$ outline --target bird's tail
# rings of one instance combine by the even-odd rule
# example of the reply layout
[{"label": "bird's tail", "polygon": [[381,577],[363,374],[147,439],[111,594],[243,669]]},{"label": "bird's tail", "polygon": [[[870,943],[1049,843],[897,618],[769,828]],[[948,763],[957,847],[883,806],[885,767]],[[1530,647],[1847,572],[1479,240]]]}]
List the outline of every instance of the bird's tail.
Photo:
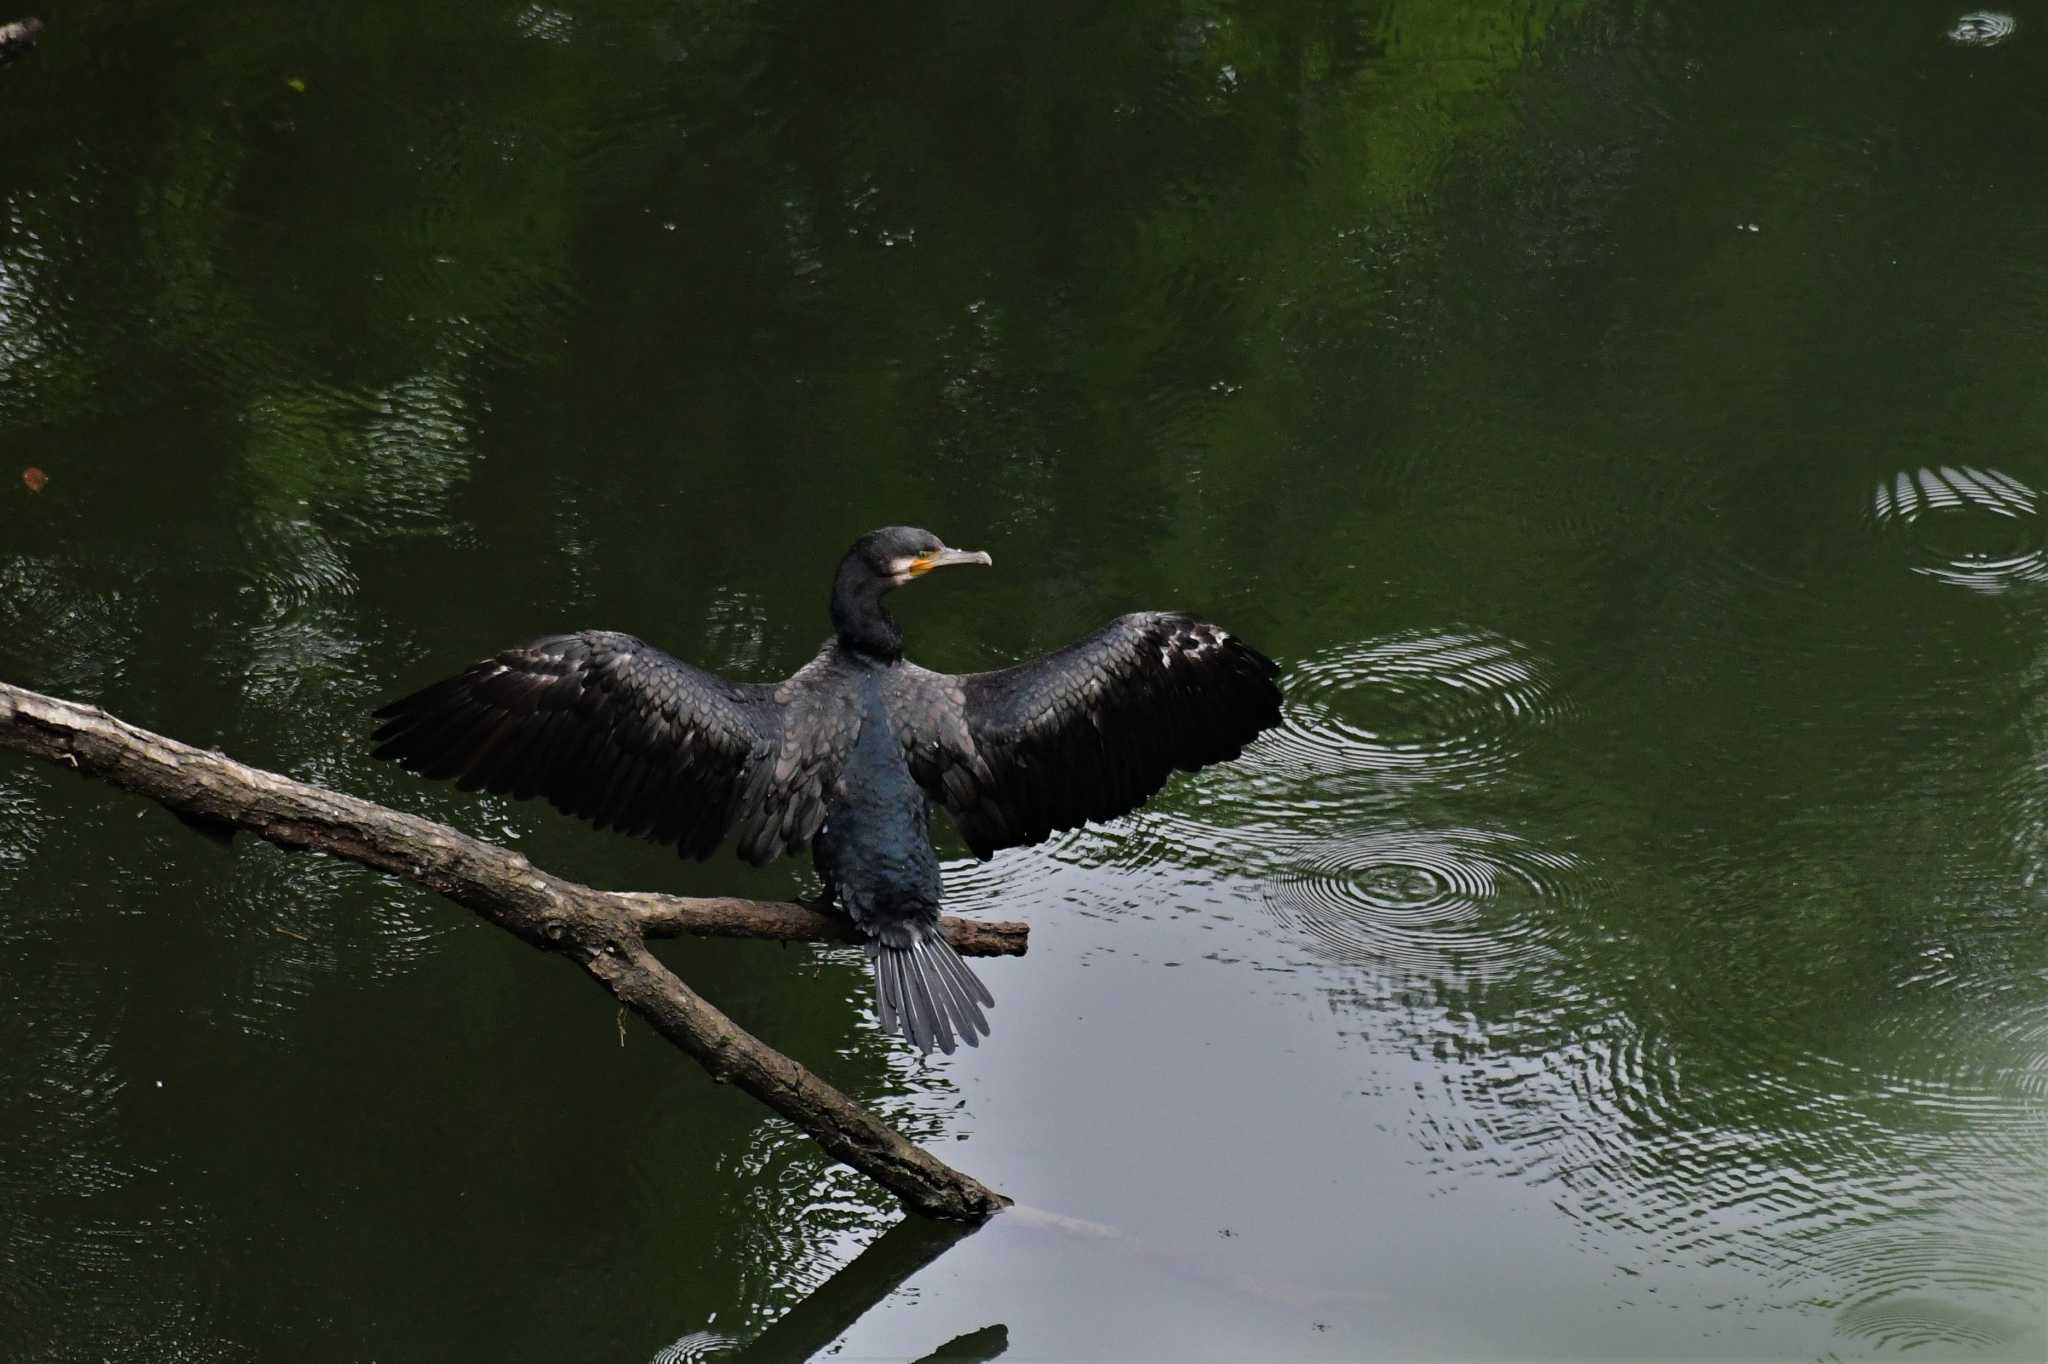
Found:
[{"label": "bird's tail", "polygon": [[936,927],[928,929],[912,929],[907,945],[897,946],[878,939],[867,944],[876,975],[876,1012],[884,1032],[899,1032],[919,1050],[928,1053],[935,1044],[948,1055],[954,1050],[956,1037],[973,1047],[991,1030],[982,1006],[994,1007],[993,996]]}]

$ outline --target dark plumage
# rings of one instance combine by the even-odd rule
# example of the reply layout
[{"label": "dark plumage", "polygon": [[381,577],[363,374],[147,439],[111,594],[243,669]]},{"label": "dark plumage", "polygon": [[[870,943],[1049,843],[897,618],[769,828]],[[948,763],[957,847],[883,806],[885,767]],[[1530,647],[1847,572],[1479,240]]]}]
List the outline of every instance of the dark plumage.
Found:
[{"label": "dark plumage", "polygon": [[1171,775],[1229,759],[1280,716],[1275,664],[1222,629],[1177,612],[1128,614],[1060,651],[1014,667],[966,676],[934,673],[902,660],[902,633],[883,605],[886,593],[937,566],[992,562],[986,554],[949,549],[928,531],[895,526],[863,536],[840,561],[830,606],[835,635],[805,667],[781,683],[734,683],[688,665],[628,635],[598,631],[548,636],[502,653],[379,709],[376,755],[471,789],[545,798],[567,813],[704,858],[728,838],[756,865],[809,846],[826,890],[868,936],[881,1023],[926,1051],[985,1036],[992,995],[939,933],[940,871],[928,834],[931,806],[943,807],[978,858],[1137,808]]}]

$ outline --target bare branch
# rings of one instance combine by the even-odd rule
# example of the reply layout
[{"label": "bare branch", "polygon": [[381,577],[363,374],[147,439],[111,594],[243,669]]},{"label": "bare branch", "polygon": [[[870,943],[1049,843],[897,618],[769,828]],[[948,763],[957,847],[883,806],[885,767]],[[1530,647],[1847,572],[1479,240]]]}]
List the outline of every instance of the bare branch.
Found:
[{"label": "bare branch", "polygon": [[[283,847],[324,851],[427,886],[543,950],[567,956],[720,1081],[733,1083],[795,1123],[827,1151],[889,1188],[915,1212],[949,1220],[981,1221],[1007,1204],[1002,1196],[932,1157],[796,1062],[761,1043],[693,991],[646,950],[646,936],[720,932],[776,938],[843,936],[831,918],[799,906],[719,899],[701,901],[600,891],[542,872],[519,853],[484,843],[441,824],[245,765],[127,724],[101,711],[0,683],[0,744],[152,798],[200,824],[247,830]],[[1011,944],[994,950],[1022,951],[1023,925],[965,925],[955,921],[947,932]]]},{"label": "bare branch", "polygon": [[[676,897],[652,893],[610,892],[611,897],[624,907],[647,939],[683,936],[725,936],[794,941],[855,942],[861,939],[852,924],[842,916],[823,913],[801,904],[726,897]],[[1029,925],[1021,922],[973,920],[947,915],[939,921],[942,931],[961,955],[1023,955],[1028,949]]]}]

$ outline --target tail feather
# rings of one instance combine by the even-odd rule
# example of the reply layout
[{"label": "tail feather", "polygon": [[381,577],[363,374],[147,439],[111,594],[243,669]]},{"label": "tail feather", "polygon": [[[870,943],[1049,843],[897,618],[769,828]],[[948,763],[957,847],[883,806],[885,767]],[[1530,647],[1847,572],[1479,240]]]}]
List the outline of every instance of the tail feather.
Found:
[{"label": "tail feather", "polygon": [[936,1008],[942,1045],[950,1039],[950,1034],[957,1030],[960,1038],[971,1046],[978,1045],[978,1038],[967,1005],[949,974],[941,968],[938,953],[929,953],[920,958],[919,969],[931,992]]},{"label": "tail feather", "polygon": [[989,1024],[978,1000],[985,999],[991,1006],[994,999],[948,944],[946,950],[929,952],[926,963],[927,973],[944,999],[964,1039],[971,1045],[978,1045],[977,1032],[987,1034]]},{"label": "tail feather", "polygon": [[910,944],[898,947],[878,940],[869,942],[868,951],[875,968],[877,1017],[884,1032],[899,1032],[922,1052],[929,1052],[934,1045],[948,1055],[955,1049],[955,1039],[974,1047],[991,1029],[981,1005],[994,1006],[994,997],[941,934],[913,932]]},{"label": "tail feather", "polygon": [[977,999],[982,1006],[994,1007],[995,999],[985,984],[967,965],[950,944],[941,939],[945,951],[935,954],[935,960],[951,977],[959,988],[961,995],[972,1006]]},{"label": "tail feather", "polygon": [[926,1052],[936,1043],[943,1052],[950,1054],[954,1048],[954,1041],[947,1014],[934,994],[924,971],[924,953],[913,949],[900,957],[904,988],[904,999],[912,1031],[910,1040]]},{"label": "tail feather", "polygon": [[899,960],[895,954],[883,952],[879,943],[871,940],[868,945],[868,953],[876,978],[876,1009],[879,1025],[885,1034],[902,1032],[901,1016],[898,1005],[902,992],[900,985],[891,980],[892,973],[896,972]]}]

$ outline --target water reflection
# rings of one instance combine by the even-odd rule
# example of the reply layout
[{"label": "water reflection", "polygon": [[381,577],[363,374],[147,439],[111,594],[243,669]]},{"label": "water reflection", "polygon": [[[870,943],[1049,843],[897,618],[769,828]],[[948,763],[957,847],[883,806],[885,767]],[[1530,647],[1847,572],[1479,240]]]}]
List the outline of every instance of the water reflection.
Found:
[{"label": "water reflection", "polygon": [[[768,1361],[805,1360],[820,1355],[901,1285],[974,1231],[972,1227],[913,1218],[899,1220],[823,1283],[811,1290],[749,1340],[711,1329],[690,1332],[655,1353],[652,1364],[690,1364],[697,1360]],[[940,1346],[929,1358],[990,1360],[1008,1348],[1006,1330],[999,1325],[983,1328]]]}]

